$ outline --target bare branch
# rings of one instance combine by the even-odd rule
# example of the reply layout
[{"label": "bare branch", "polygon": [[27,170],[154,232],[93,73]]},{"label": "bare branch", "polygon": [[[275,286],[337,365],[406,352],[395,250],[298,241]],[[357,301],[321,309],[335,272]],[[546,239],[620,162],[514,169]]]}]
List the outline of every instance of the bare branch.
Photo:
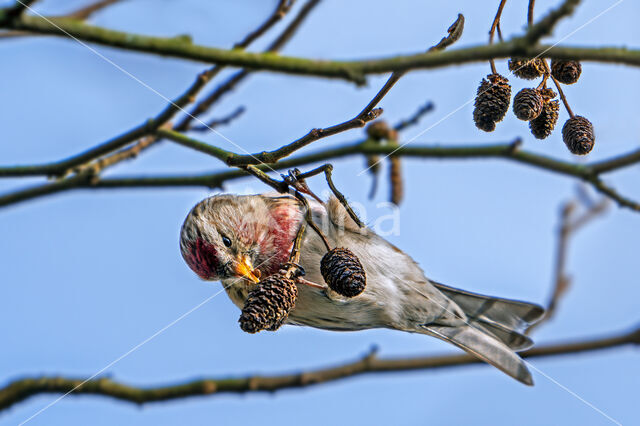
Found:
[{"label": "bare branch", "polygon": [[[241,70],[232,75],[230,78],[221,84],[208,94],[201,100],[195,104],[191,111],[182,118],[174,128],[178,131],[183,131],[187,130],[194,117],[198,117],[210,110],[212,106],[222,98],[226,94],[230,92],[251,73],[247,70]],[[320,0],[309,0],[303,6],[291,22],[267,49],[266,52],[276,52],[282,48],[292,37],[315,7],[319,4]]]},{"label": "bare branch", "polygon": [[86,20],[96,13],[108,7],[123,0],[100,0],[76,10],[72,12],[65,16],[67,17],[79,20]]},{"label": "bare branch", "polygon": [[566,265],[569,249],[569,243],[572,236],[581,228],[605,212],[609,204],[609,198],[603,197],[597,202],[591,202],[580,215],[575,215],[579,205],[578,200],[572,200],[565,203],[560,210],[560,225],[558,231],[552,292],[546,307],[544,316],[541,320],[534,324],[527,330],[527,334],[529,334],[539,327],[552,319],[556,312],[559,302],[571,285],[571,279],[566,270]]},{"label": "bare branch", "polygon": [[[590,165],[576,164],[555,159],[519,149],[519,140],[509,143],[486,145],[445,146],[431,145],[412,145],[399,148],[389,144],[382,145],[370,140],[365,140],[319,151],[272,163],[256,165],[261,171],[284,170],[353,155],[369,155],[373,154],[423,158],[447,159],[502,158],[579,179],[591,184],[600,191],[603,183],[594,177],[594,173]],[[196,176],[121,177],[96,180],[71,177],[62,181],[31,188],[0,196],[0,207],[49,194],[76,188],[169,187],[200,186],[219,189],[225,182],[247,176],[244,170],[227,170],[216,173]],[[162,137],[172,136],[174,141],[188,147],[213,156],[228,163],[236,154],[188,137],[176,132],[163,129],[159,131]],[[16,172],[16,168],[0,169],[0,176],[8,176]],[[620,195],[606,186],[608,193],[615,193],[614,201],[624,207],[630,207],[619,201]],[[629,163],[615,158],[619,167],[627,167]],[[27,166],[27,171],[42,173],[42,169],[34,169]],[[616,169],[608,166],[607,173]],[[594,182],[600,182],[597,187]],[[635,204],[623,198],[628,203]]]},{"label": "bare branch", "polygon": [[600,192],[616,202],[619,206],[628,208],[635,211],[640,211],[640,203],[634,201],[620,194],[614,189],[607,185],[600,179],[597,177],[593,177],[587,180],[592,184],[594,188]]},{"label": "bare branch", "polygon": [[408,118],[401,121],[394,126],[394,129],[398,132],[402,131],[410,127],[418,124],[420,119],[425,115],[430,112],[434,110],[434,104],[430,101],[429,101],[418,109],[413,115]]},{"label": "bare branch", "polygon": [[181,37],[168,38],[147,36],[106,29],[75,20],[55,18],[49,20],[35,16],[22,16],[18,19],[6,20],[6,11],[0,14],[0,28],[22,30],[67,37],[67,33],[81,40],[124,49],[223,65],[235,66],[255,70],[266,70],[294,74],[338,78],[363,84],[365,75],[416,69],[427,69],[515,56],[540,57],[627,64],[640,67],[640,50],[620,48],[589,48],[537,45],[531,44],[549,31],[573,4],[576,0],[566,0],[563,6],[533,26],[524,36],[500,43],[445,51],[438,51],[379,59],[355,61],[345,61],[317,60],[248,52],[237,49],[228,50],[197,45]]},{"label": "bare branch", "polygon": [[[228,165],[245,165],[263,163],[274,163],[311,143],[323,138],[352,129],[365,126],[368,122],[377,118],[382,112],[382,108],[374,109],[377,105],[406,72],[403,71],[394,71],[382,87],[360,113],[352,119],[337,125],[321,129],[313,129],[303,137],[274,151],[232,157],[228,159]],[[458,14],[456,21],[447,29],[448,34],[439,42],[428,50],[430,52],[443,50],[457,41],[461,36],[464,26],[464,18],[462,14]]]},{"label": "bare branch", "polygon": [[[121,135],[79,154],[63,160],[51,163],[39,165],[10,167],[0,170],[0,177],[9,176],[29,176],[41,174],[58,177],[67,175],[73,168],[91,161],[101,156],[119,149],[138,139],[152,134],[172,119],[176,113],[194,101],[195,97],[207,84],[213,78],[221,71],[223,67],[215,66],[200,73],[192,84],[178,97],[169,103],[158,115]],[[248,37],[242,42],[236,45],[240,47],[247,47],[249,42],[254,41],[255,37]],[[47,189],[67,187],[57,183],[53,185],[46,185]],[[289,10],[278,7],[274,14]],[[267,29],[263,23],[260,28],[261,34]],[[155,140],[144,147],[146,148],[159,140]],[[265,22],[275,24],[270,18]],[[73,182],[79,182],[83,179],[77,179]]]},{"label": "bare branch", "polygon": [[[4,410],[33,396],[48,393],[63,393],[99,395],[137,404],[180,399],[190,397],[230,393],[243,394],[250,392],[274,392],[279,390],[301,388],[336,381],[361,375],[368,374],[449,368],[476,364],[487,365],[477,358],[467,354],[462,354],[408,358],[378,358],[374,350],[360,359],[332,367],[318,369],[283,375],[234,377],[200,379],[162,387],[135,387],[104,378],[85,381],[80,378],[68,378],[56,376],[45,376],[19,379],[9,383],[0,390],[0,410]],[[640,344],[640,327],[630,332],[617,333],[607,337],[541,346],[521,353],[524,358],[532,358],[562,355]]]},{"label": "bare branch", "polygon": [[251,44],[254,41],[263,35],[278,22],[285,17],[288,12],[295,2],[295,0],[279,0],[275,10],[263,24],[250,33],[241,41],[235,44],[233,48],[245,48]]},{"label": "bare branch", "polygon": [[[123,0],[100,0],[62,16],[58,16],[59,19],[63,17],[80,20],[87,20],[94,14],[110,6]],[[24,31],[7,31],[0,33],[0,38],[4,39],[18,37],[38,35],[37,34]]]},{"label": "bare branch", "polygon": [[221,126],[230,124],[233,121],[240,117],[246,110],[244,106],[239,106],[238,108],[226,116],[219,118],[213,119],[208,122],[204,125],[196,126],[192,126],[187,130],[194,131],[203,132],[207,132],[213,129]]},{"label": "bare branch", "polygon": [[[541,38],[550,35],[557,24],[561,19],[571,15],[581,0],[565,0],[558,8],[554,9],[550,12],[538,22],[528,27],[528,30],[525,35],[521,38],[521,42],[526,46],[531,46],[537,44]],[[529,16],[532,17],[534,3],[529,3]]]}]

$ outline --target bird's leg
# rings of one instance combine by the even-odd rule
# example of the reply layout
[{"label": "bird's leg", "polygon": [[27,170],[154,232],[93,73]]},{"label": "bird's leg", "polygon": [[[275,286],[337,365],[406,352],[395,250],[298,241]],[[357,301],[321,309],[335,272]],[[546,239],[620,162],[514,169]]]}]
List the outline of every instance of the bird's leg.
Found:
[{"label": "bird's leg", "polygon": [[303,180],[308,177],[314,176],[324,172],[328,186],[336,197],[345,208],[349,215],[360,228],[366,227],[363,223],[352,209],[344,196],[336,187],[333,182],[332,177],[333,166],[328,163],[304,173],[298,173],[294,176],[299,180]]}]

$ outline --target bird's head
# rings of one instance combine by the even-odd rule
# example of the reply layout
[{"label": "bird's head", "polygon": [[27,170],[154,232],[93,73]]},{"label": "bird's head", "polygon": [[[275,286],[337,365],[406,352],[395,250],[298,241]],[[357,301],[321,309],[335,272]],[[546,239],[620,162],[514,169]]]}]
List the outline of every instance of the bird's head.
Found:
[{"label": "bird's head", "polygon": [[206,199],[197,204],[189,213],[182,227],[180,239],[181,253],[189,267],[202,279],[213,281],[231,278],[243,278],[257,283],[263,274],[270,274],[278,270],[287,260],[301,217],[295,202],[277,202],[273,199],[256,195],[252,196],[218,195]]}]

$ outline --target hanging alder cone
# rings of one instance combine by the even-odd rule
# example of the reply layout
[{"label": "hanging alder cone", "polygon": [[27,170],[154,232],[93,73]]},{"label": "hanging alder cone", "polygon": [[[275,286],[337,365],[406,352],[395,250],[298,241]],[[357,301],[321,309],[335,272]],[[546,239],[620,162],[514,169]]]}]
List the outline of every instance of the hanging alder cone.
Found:
[{"label": "hanging alder cone", "polygon": [[366,277],[364,269],[361,263],[355,254],[346,248],[334,248],[326,253],[321,260],[321,273],[326,283],[332,290],[341,295],[347,297],[354,297],[360,294],[364,291],[366,284]]},{"label": "hanging alder cone", "polygon": [[376,120],[368,125],[366,128],[366,132],[369,138],[380,141],[381,140],[389,140],[396,141],[398,137],[397,131],[389,126],[386,121],[382,120]]},{"label": "hanging alder cone", "polygon": [[482,80],[477,92],[473,116],[476,127],[483,131],[490,132],[495,130],[496,123],[502,121],[508,111],[511,93],[511,87],[508,82],[508,79],[497,73],[494,73],[487,76],[487,78]]},{"label": "hanging alder cone", "polygon": [[577,82],[581,74],[582,69],[580,61],[568,60],[552,60],[551,65],[551,72],[553,77],[560,82],[564,84],[573,84]]},{"label": "hanging alder cone", "polygon": [[525,88],[517,93],[514,98],[513,109],[514,113],[518,119],[526,121],[532,120],[538,117],[542,111],[543,107],[543,98],[541,92],[534,88]]},{"label": "hanging alder cone", "polygon": [[578,155],[584,155],[590,152],[593,148],[595,141],[595,135],[592,123],[584,117],[580,116],[575,116],[567,120],[562,129],[563,141],[571,152]]},{"label": "hanging alder cone", "polygon": [[523,79],[532,80],[537,78],[543,75],[545,70],[544,63],[540,58],[530,59],[515,57],[508,60],[508,68],[515,76]]},{"label": "hanging alder cone", "polygon": [[544,139],[551,135],[557,122],[560,108],[558,100],[545,100],[542,111],[538,117],[530,121],[529,124],[530,129],[533,136],[538,139]]},{"label": "hanging alder cone", "polygon": [[295,303],[297,296],[297,287],[293,280],[286,278],[282,273],[276,273],[259,282],[253,290],[249,293],[244,305],[239,321],[241,329],[248,333],[256,333],[265,329],[274,331],[284,324],[290,311],[295,307]]}]

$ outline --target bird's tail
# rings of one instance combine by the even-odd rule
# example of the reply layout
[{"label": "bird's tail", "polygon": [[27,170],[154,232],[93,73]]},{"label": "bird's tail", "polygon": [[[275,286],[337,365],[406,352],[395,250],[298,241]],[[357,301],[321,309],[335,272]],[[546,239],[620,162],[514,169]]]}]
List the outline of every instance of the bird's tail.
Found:
[{"label": "bird's tail", "polygon": [[439,291],[452,300],[463,310],[467,317],[466,324],[453,326],[449,325],[425,324],[421,326],[421,332],[432,335],[455,345],[499,369],[524,384],[532,385],[533,381],[530,373],[523,360],[514,351],[527,349],[533,345],[531,339],[524,334],[529,326],[539,320],[544,315],[544,309],[538,305],[517,301],[481,295],[457,289],[440,284],[432,282]]}]

